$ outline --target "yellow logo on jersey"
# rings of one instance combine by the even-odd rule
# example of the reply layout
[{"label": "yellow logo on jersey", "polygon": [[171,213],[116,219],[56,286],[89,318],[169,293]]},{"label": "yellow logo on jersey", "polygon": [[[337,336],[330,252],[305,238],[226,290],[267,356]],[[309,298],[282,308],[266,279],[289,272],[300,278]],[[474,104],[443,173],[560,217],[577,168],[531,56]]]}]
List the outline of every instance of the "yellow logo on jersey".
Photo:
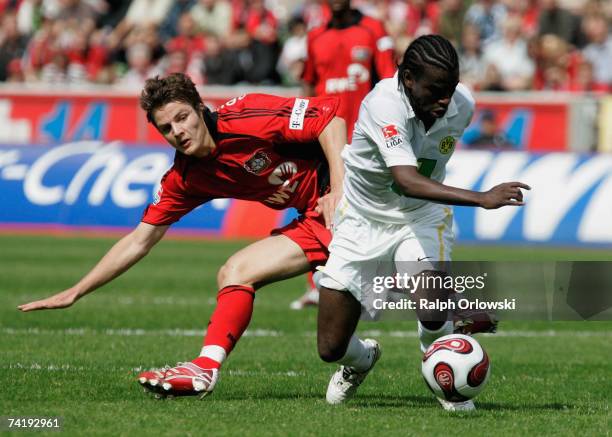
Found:
[{"label": "yellow logo on jersey", "polygon": [[445,154],[446,154],[450,153],[453,149],[456,143],[456,139],[452,136],[448,136],[444,138],[440,141],[439,148],[440,153]]}]

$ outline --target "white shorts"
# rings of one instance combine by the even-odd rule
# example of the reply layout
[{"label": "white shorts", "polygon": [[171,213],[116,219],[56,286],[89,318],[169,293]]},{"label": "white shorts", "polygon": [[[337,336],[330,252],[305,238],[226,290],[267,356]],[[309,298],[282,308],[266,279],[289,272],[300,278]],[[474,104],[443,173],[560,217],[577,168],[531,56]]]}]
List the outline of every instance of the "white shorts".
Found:
[{"label": "white shorts", "polygon": [[329,247],[330,256],[325,266],[318,269],[322,272],[320,285],[337,290],[348,290],[358,301],[362,302],[362,273],[364,266],[382,263],[395,266],[397,272],[402,270],[397,262],[410,261],[424,261],[421,271],[431,268],[429,262],[450,261],[452,246],[455,238],[452,229],[453,216],[451,207],[430,203],[418,209],[406,224],[390,224],[368,219],[358,212],[343,198],[337,208],[334,219],[333,239]]}]

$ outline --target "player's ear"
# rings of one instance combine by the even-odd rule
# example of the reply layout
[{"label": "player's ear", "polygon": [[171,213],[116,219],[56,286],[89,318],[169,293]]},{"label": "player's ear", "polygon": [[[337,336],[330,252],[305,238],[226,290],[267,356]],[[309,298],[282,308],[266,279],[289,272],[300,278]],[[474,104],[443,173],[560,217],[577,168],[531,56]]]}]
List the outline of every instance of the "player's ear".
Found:
[{"label": "player's ear", "polygon": [[406,89],[411,89],[413,84],[413,79],[411,74],[408,70],[404,70],[402,73],[402,81]]}]

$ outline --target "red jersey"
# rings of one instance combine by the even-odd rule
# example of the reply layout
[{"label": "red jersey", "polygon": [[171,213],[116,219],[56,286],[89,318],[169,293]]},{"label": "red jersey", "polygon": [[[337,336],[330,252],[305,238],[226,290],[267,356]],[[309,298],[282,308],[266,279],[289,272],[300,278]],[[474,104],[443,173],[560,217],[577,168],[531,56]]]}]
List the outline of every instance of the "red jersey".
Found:
[{"label": "red jersey", "polygon": [[204,158],[197,158],[176,152],[173,167],[163,176],[160,189],[153,203],[148,206],[141,221],[154,225],[170,225],[198,206],[215,198],[229,198],[258,201],[274,209],[294,207],[301,213],[314,209],[319,195],[326,188],[327,164],[317,138],[335,115],[338,107],[338,100],[332,97],[288,98],[259,94],[249,94],[231,100],[218,108],[217,112],[204,111],[204,121],[217,146],[210,155]]},{"label": "red jersey", "polygon": [[341,99],[337,115],[345,119],[350,140],[354,124],[357,119],[361,101],[379,80],[393,76],[396,68],[393,59],[393,44],[391,38],[387,35],[381,22],[354,10],[352,23],[348,26],[340,28],[332,27],[331,23],[314,29],[307,34],[307,57],[303,74],[303,80],[314,87],[315,96],[336,95]]}]

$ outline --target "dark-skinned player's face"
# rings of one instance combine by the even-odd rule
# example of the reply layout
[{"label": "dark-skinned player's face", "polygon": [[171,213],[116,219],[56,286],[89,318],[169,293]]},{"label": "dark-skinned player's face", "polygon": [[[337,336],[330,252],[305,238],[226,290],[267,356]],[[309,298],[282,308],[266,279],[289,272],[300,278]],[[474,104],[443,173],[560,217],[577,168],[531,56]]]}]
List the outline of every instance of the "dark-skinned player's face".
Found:
[{"label": "dark-skinned player's face", "polygon": [[436,67],[426,67],[422,75],[415,77],[408,71],[403,72],[402,78],[406,93],[415,112],[418,116],[434,119],[443,117],[447,110],[456,87],[458,83],[458,78],[456,74]]},{"label": "dark-skinned player's face", "polygon": [[329,5],[332,12],[336,12],[345,11],[351,8],[350,0],[329,0]]}]

